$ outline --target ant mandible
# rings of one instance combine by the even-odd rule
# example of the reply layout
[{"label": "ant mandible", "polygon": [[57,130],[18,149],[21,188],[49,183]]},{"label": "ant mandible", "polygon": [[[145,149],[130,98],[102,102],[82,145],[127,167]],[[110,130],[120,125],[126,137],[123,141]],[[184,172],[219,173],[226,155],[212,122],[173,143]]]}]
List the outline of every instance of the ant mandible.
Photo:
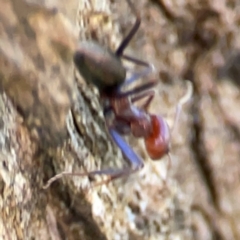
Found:
[{"label": "ant mandible", "polygon": [[[87,83],[93,84],[98,88],[100,95],[100,100],[108,130],[113,140],[121,150],[130,167],[117,170],[110,169],[94,171],[87,173],[75,173],[63,172],[50,179],[45,187],[46,188],[54,181],[60,178],[64,175],[81,176],[106,175],[109,178],[104,183],[108,182],[119,177],[126,176],[137,171],[142,168],[144,164],[142,159],[134,151],[122,137],[122,135],[132,135],[137,138],[143,138],[144,140],[147,152],[151,159],[156,160],[160,159],[169,152],[170,138],[170,130],[164,118],[159,115],[150,114],[147,110],[154,96],[153,88],[158,83],[154,80],[143,84],[131,90],[123,91],[122,89],[153,71],[153,66],[146,62],[129,56],[123,53],[125,49],[139,28],[141,21],[139,14],[130,0],[126,0],[136,18],[134,25],[115,52],[103,47],[96,42],[85,41],[80,43],[74,55],[74,63],[80,73]],[[120,59],[124,59],[144,67],[144,71],[133,74],[129,79],[125,79],[127,71]],[[182,106],[190,97],[191,93],[189,93],[179,102],[176,113],[175,124]],[[139,108],[133,104],[142,99],[142,104]]]}]

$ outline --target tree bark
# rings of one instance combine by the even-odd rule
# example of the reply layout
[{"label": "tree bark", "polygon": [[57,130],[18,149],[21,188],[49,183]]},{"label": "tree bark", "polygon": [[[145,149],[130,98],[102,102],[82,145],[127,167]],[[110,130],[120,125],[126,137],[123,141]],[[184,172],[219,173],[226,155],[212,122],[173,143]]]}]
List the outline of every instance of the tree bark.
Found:
[{"label": "tree bark", "polygon": [[236,113],[239,99],[238,82],[232,75],[236,73],[237,51],[232,55],[232,51],[239,48],[236,8],[229,9],[226,1],[219,6],[214,0],[195,7],[195,2],[183,1],[176,6],[170,1],[149,1],[143,0],[134,2],[142,17],[141,28],[127,51],[131,55],[155,64],[157,71],[151,78],[161,78],[150,112],[160,113],[168,120],[170,127],[173,122],[175,107],[179,99],[186,93],[186,83],[179,79],[188,79],[193,82],[194,95],[188,107],[184,107],[178,125],[178,130],[173,132],[171,148],[172,166],[166,178],[168,158],[163,158],[161,162],[150,162],[141,141],[130,137],[126,140],[146,160],[144,169],[132,176],[109,184],[91,188],[98,179],[90,179],[86,177],[63,177],[55,182],[48,189],[42,189],[49,178],[64,171],[83,173],[89,171],[106,168],[119,168],[125,165],[120,150],[113,144],[108,135],[98,97],[97,91],[91,86],[87,85],[74,68],[72,58],[79,40],[94,40],[114,50],[133,23],[134,17],[125,1],[96,0],[48,1],[0,0],[1,29],[0,34],[0,165],[0,207],[1,211],[0,224],[0,239],[182,239],[239,239],[239,175],[240,171],[238,161],[239,152],[240,120]]}]

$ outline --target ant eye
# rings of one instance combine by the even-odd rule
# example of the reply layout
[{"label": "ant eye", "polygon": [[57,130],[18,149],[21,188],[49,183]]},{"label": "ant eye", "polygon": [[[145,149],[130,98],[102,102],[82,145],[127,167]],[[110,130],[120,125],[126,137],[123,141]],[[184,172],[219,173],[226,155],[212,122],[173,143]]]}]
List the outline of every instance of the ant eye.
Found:
[{"label": "ant eye", "polygon": [[152,133],[146,138],[145,139],[145,143],[146,149],[149,155],[152,160],[157,160],[161,158],[166,154],[168,153],[169,149],[169,143],[170,135],[169,128],[165,120],[160,116],[155,115],[151,115],[152,129]]}]

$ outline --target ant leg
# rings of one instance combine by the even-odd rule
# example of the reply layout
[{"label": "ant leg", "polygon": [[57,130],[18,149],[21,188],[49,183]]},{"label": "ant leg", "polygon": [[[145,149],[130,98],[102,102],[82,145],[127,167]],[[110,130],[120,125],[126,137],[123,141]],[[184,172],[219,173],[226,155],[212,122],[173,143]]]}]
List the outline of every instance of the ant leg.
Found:
[{"label": "ant leg", "polygon": [[129,5],[131,10],[136,17],[136,20],[132,28],[125,38],[123,40],[118,48],[115,53],[118,56],[122,56],[123,53],[125,48],[126,48],[129,43],[139,28],[139,27],[141,23],[141,19],[139,14],[132,2],[129,0],[127,0],[128,4]]},{"label": "ant leg", "polygon": [[59,179],[60,179],[65,176],[78,177],[92,177],[96,175],[105,175],[109,177],[105,180],[101,181],[101,182],[94,185],[95,186],[101,185],[107,183],[108,183],[113,180],[118,178],[130,175],[132,173],[133,173],[139,169],[132,169],[129,167],[130,168],[118,169],[114,169],[98,170],[90,172],[84,173],[77,173],[65,171],[58,174],[48,180],[46,185],[43,186],[43,189],[45,189],[49,188],[52,183]]},{"label": "ant leg", "polygon": [[127,97],[129,96],[138,94],[144,91],[150,90],[151,89],[159,83],[155,80],[151,80],[153,81],[150,81],[147,83],[133,89],[125,92],[121,92],[119,95],[122,97]]},{"label": "ant leg", "polygon": [[142,168],[144,167],[143,161],[133,150],[120,135],[117,131],[110,127],[109,132],[113,140],[121,150],[124,156],[124,158],[128,163],[130,166],[126,168],[116,170],[110,169],[97,171],[89,173],[89,176],[91,176],[99,174],[103,175],[107,175],[108,177],[107,179],[93,186],[103,185],[101,184],[106,184],[115,179],[128,176],[136,172]]},{"label": "ant leg", "polygon": [[143,98],[147,97],[147,98],[144,103],[140,106],[140,109],[142,109],[146,111],[147,111],[148,108],[154,97],[155,93],[154,91],[148,91],[150,92],[146,92],[138,96],[131,98],[131,102],[133,103],[142,99]]},{"label": "ant leg", "polygon": [[[123,55],[122,58],[123,58],[134,63],[138,65],[144,66],[145,68],[140,72],[135,72],[129,79],[125,80],[121,86],[120,86],[118,91],[119,91],[120,93],[122,88],[127,86],[134,82],[135,82],[138,80],[140,80],[150,73],[155,71],[155,68],[153,64],[149,64],[149,63],[127,55]],[[146,84],[146,87],[142,86],[141,86],[139,90],[136,89],[128,92],[124,94],[124,96],[129,95],[133,94],[131,93],[136,93],[139,91],[140,91],[141,87],[143,87],[143,91],[144,90],[152,87],[148,87],[148,84]],[[150,84],[151,86],[153,85],[151,84]]]},{"label": "ant leg", "polygon": [[[144,70],[140,72],[136,72],[133,74],[132,75],[129,79],[125,80],[118,88],[118,90],[117,90],[119,94],[123,94],[122,93],[125,95],[122,90],[122,88],[123,88],[138,80],[140,80],[151,72],[155,69],[153,65],[149,65],[149,66],[144,69]],[[126,93],[126,95],[130,95],[132,91],[134,92],[134,90],[131,90],[130,91]],[[146,88],[150,88],[148,87],[143,87]],[[148,85],[148,84],[149,83],[145,84]],[[152,83],[149,84],[152,85]],[[156,85],[156,80],[155,83]]]},{"label": "ant leg", "polygon": [[173,126],[171,130],[171,136],[172,134],[175,130],[176,130],[180,114],[182,110],[182,106],[189,101],[193,93],[193,84],[189,81],[188,80],[186,81],[187,85],[187,91],[185,95],[180,99],[177,105],[175,115],[174,122]]},{"label": "ant leg", "polygon": [[145,68],[145,69],[140,72],[137,72],[133,73],[131,77],[123,82],[122,87],[124,87],[131,84],[131,83],[136,82],[136,81],[141,79],[148,75],[152,72],[153,72],[155,68],[153,67],[155,66],[151,65],[150,66]]},{"label": "ant leg", "polygon": [[118,170],[110,169],[93,171],[88,173],[81,173],[63,172],[54,176],[54,177],[50,178],[47,183],[43,188],[46,189],[55,181],[63,177],[64,176],[79,176],[81,177],[86,176],[91,177],[95,175],[105,175],[109,178],[106,178],[108,179],[96,184],[95,186],[104,184],[108,183],[113,180],[122,177],[127,176],[139,170],[143,167],[143,161],[132,149],[125,141],[120,135],[118,132],[113,129],[109,129],[109,132],[114,142],[118,145],[122,152],[125,158],[125,160],[131,165],[127,168],[120,169]]},{"label": "ant leg", "polygon": [[123,83],[123,86],[129,85],[135,81],[144,77],[150,73],[155,71],[155,68],[153,64],[149,64],[149,63],[132,57],[127,55],[123,55],[122,58],[123,58],[134,63],[138,65],[144,66],[145,67],[144,70],[138,73],[135,72],[132,76]]},{"label": "ant leg", "polygon": [[152,68],[152,71],[155,69],[153,65],[148,63],[148,62],[140,60],[140,59],[135,58],[128,55],[124,55],[126,54],[122,55],[121,57],[130,62],[132,62],[136,64],[137,65],[148,67]]}]

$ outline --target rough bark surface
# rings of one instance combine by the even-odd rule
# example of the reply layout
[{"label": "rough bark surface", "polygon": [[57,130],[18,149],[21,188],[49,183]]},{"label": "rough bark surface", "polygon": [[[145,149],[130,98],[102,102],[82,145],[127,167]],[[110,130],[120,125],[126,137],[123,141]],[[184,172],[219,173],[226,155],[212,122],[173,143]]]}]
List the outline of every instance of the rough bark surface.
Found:
[{"label": "rough bark surface", "polygon": [[[194,88],[193,98],[184,108],[179,121],[177,131],[173,132],[171,145],[172,165],[166,180],[167,157],[158,162],[151,162],[145,152],[141,141],[130,138],[128,140],[136,151],[146,160],[144,169],[130,177],[107,185],[91,188],[98,179],[94,180],[84,177],[64,177],[54,183],[46,190],[42,188],[49,178],[63,171],[82,172],[111,167],[120,168],[124,165],[121,153],[112,143],[107,133],[96,90],[92,86],[87,86],[73,67],[72,57],[78,40],[93,39],[114,50],[126,34],[135,19],[125,1],[95,0],[48,1],[0,0],[0,114],[0,211],[0,239],[183,239],[223,239],[240,239],[240,209],[239,205],[240,193],[240,169],[239,165],[240,145],[240,118],[238,113],[239,99],[239,88],[240,10],[237,0],[212,0],[200,2],[195,0],[174,1],[156,0],[140,0],[134,2],[142,17],[141,28],[127,50],[128,54],[153,63],[157,71],[150,77],[159,79],[159,85],[156,89],[156,97],[149,111],[163,114],[172,127],[176,103],[186,91],[185,79],[192,81]],[[129,64],[129,68],[136,68]]]}]

